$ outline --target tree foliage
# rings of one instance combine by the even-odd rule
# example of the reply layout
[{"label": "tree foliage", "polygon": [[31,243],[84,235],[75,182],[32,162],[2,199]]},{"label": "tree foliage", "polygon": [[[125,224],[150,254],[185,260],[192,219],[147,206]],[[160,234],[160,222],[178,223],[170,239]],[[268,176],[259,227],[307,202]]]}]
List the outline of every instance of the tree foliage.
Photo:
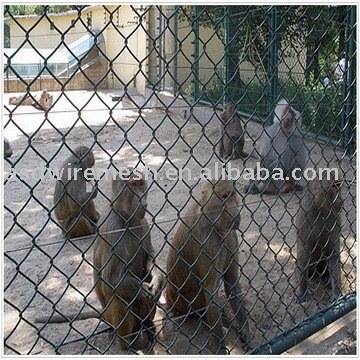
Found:
[{"label": "tree foliage", "polygon": [[[310,6],[306,5],[294,6],[276,6],[278,25],[276,30],[276,36],[279,47],[279,55],[284,56],[291,50],[306,52],[306,64],[303,69],[307,84],[316,83],[319,79],[322,72],[330,72],[336,65],[344,49],[344,43],[346,12],[346,6]],[[226,47],[229,58],[230,77],[233,85],[242,85],[238,69],[241,62],[246,61],[250,63],[256,68],[258,73],[262,72],[266,78],[269,58],[268,54],[269,42],[269,16],[271,6],[200,6],[200,15],[196,19],[194,6],[185,6],[179,20],[192,22],[198,20],[203,27],[213,28],[225,44],[225,17],[228,16],[228,40]]]}]

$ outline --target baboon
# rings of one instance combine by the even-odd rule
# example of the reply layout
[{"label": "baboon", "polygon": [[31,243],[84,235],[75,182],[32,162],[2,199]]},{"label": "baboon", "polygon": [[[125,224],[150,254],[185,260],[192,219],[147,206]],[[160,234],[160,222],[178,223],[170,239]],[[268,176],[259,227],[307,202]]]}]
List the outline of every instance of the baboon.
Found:
[{"label": "baboon", "polygon": [[[252,182],[247,186],[246,191],[253,194],[260,193],[280,194],[289,192],[295,190],[300,191],[304,188],[296,183],[294,176],[299,177],[307,162],[308,157],[305,148],[301,131],[301,114],[288,104],[287,100],[281,99],[278,103],[275,109],[274,123],[265,129],[261,137],[260,141],[262,145],[260,151],[260,162],[261,168],[266,169],[269,175],[266,180],[257,180]],[[281,179],[273,178],[274,175],[279,175],[280,171],[282,175]],[[292,174],[294,169],[299,169],[296,174]]]},{"label": "baboon", "polygon": [[45,88],[40,94],[40,92],[33,94],[27,93],[23,95],[12,97],[9,98],[9,105],[30,105],[37,109],[38,110],[45,110],[45,111],[50,109],[53,103],[53,96],[49,94]]},{"label": "baboon", "polygon": [[75,149],[73,154],[69,156],[63,164],[61,170],[61,179],[56,181],[54,196],[55,215],[62,227],[64,233],[68,238],[72,238],[89,235],[95,233],[96,229],[96,224],[99,218],[99,214],[96,210],[93,199],[97,196],[97,189],[94,185],[92,191],[88,192],[86,188],[87,180],[84,175],[85,170],[93,167],[95,160],[93,153],[87,146],[79,146]]},{"label": "baboon", "polygon": [[235,109],[235,105],[232,103],[228,103],[224,105],[223,110],[221,114],[221,119],[222,123],[221,128],[221,138],[219,146],[219,153],[220,157],[224,159],[229,157],[233,159],[245,158],[249,155],[243,150],[244,146],[244,132],[239,118],[236,113]]},{"label": "baboon", "polygon": [[10,145],[10,141],[9,143],[8,139],[4,138],[4,155],[7,159],[7,157],[11,157],[13,153],[12,149]]},{"label": "baboon", "polygon": [[134,344],[135,340],[133,336],[126,337],[140,330],[143,324],[152,342],[154,328],[153,319],[155,315],[157,302],[161,294],[164,278],[160,269],[155,265],[154,253],[150,236],[150,229],[144,216],[147,205],[147,184],[142,174],[138,177],[133,174],[126,180],[122,180],[118,175],[111,185],[113,194],[111,210],[100,229],[105,234],[97,238],[94,247],[94,274],[95,290],[104,310],[103,315],[104,319],[112,325],[119,336],[116,341],[121,349],[132,347],[144,347],[145,345]]},{"label": "baboon", "polygon": [[330,180],[326,179],[319,180],[318,178],[312,180],[309,184],[307,193],[302,200],[300,206],[299,211],[296,217],[297,235],[297,278],[299,286],[298,291],[298,302],[304,302],[309,300],[308,291],[309,282],[314,278],[320,278],[326,286],[331,288],[332,293],[331,300],[333,301],[339,297],[341,293],[340,234],[341,224],[340,213],[342,208],[343,202],[341,195],[341,189],[342,179],[336,179],[332,173]]},{"label": "baboon", "polygon": [[120,337],[116,340],[121,349],[132,346],[145,347],[146,343],[137,341],[125,338],[129,335],[141,330],[142,323],[148,334],[153,337],[153,320],[156,310],[156,305],[161,293],[164,282],[164,276],[161,271],[156,265],[150,235],[150,229],[145,217],[147,190],[146,182],[142,175],[138,178],[134,176],[135,172],[126,180],[120,179],[119,175],[112,183],[113,196],[111,208],[104,218],[103,224],[100,228],[100,233],[95,242],[93,259],[95,290],[103,308],[103,314],[94,310],[78,314],[46,316],[38,317],[34,322],[43,323],[60,323],[91,318],[103,318],[112,325]]},{"label": "baboon", "polygon": [[223,343],[224,329],[222,323],[219,301],[217,292],[223,280],[226,295],[239,322],[241,339],[248,348],[249,331],[248,318],[243,302],[243,296],[239,282],[238,239],[235,231],[238,227],[240,222],[240,215],[239,210],[240,202],[234,183],[228,180],[221,180],[217,182],[211,181],[205,185],[200,196],[191,206],[182,220],[172,241],[167,260],[167,279],[165,297],[168,304],[176,314],[188,314],[189,310],[204,311],[207,321],[216,340],[220,345],[220,353],[226,353],[226,349]]}]

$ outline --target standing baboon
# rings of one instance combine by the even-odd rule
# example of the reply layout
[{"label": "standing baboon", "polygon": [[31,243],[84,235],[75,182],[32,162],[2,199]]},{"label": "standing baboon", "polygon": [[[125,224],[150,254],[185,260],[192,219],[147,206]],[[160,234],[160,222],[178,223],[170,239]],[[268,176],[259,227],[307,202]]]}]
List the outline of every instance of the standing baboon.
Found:
[{"label": "standing baboon", "polygon": [[221,128],[221,138],[219,146],[219,153],[220,157],[224,159],[229,158],[236,159],[241,158],[245,158],[249,155],[243,150],[244,146],[244,132],[239,118],[236,112],[234,103],[228,103],[224,105],[223,110],[221,114],[221,119],[222,123]]},{"label": "standing baboon", "polygon": [[132,347],[144,347],[149,341],[133,344],[134,338],[133,334],[141,330],[143,324],[148,334],[153,338],[153,319],[155,315],[157,302],[161,294],[164,279],[163,275],[156,265],[150,235],[150,230],[145,217],[147,190],[147,184],[143,176],[136,178],[133,173],[127,180],[120,179],[118,175],[111,185],[113,194],[111,210],[100,229],[102,234],[96,240],[94,248],[94,274],[95,290],[104,310],[103,317],[112,325],[119,336],[116,341],[121,349]]},{"label": "standing baboon", "polygon": [[331,298],[333,301],[339,297],[341,292],[340,247],[340,235],[341,223],[340,214],[343,203],[341,195],[341,186],[342,180],[331,176],[330,180],[326,179],[320,180],[317,178],[309,183],[307,195],[302,199],[296,219],[297,233],[297,277],[299,285],[298,294],[299,302],[303,302],[308,300],[308,291],[309,281],[316,277],[324,281],[325,285],[331,288],[332,294]]},{"label": "standing baboon", "polygon": [[8,139],[4,138],[4,156],[7,157],[11,157],[13,153],[12,149],[10,145],[10,141],[9,143]]},{"label": "standing baboon", "polygon": [[217,182],[210,182],[205,185],[199,198],[192,204],[180,225],[172,241],[167,260],[167,282],[165,294],[167,303],[176,313],[187,314],[191,310],[205,311],[207,321],[216,340],[220,345],[220,353],[227,353],[222,340],[225,333],[223,328],[219,300],[217,295],[222,279],[226,294],[239,322],[241,339],[247,347],[249,338],[249,332],[248,317],[243,302],[243,296],[239,282],[238,240],[235,230],[239,227],[240,217],[239,210],[240,202],[234,182],[226,180],[221,180]]},{"label": "standing baboon", "polygon": [[87,180],[84,175],[84,171],[89,168],[92,168],[95,162],[93,153],[87,146],[78,146],[70,156],[63,164],[61,170],[61,179],[56,182],[54,195],[55,215],[62,227],[64,234],[70,238],[89,235],[95,233],[96,225],[100,214],[96,211],[93,199],[97,196],[97,188],[93,187],[92,191],[87,192],[86,187]]},{"label": "standing baboon", "polygon": [[[269,177],[265,180],[256,180],[249,185],[246,190],[253,194],[260,193],[268,193],[272,194],[285,193],[295,190],[301,191],[303,187],[297,184],[294,176],[299,177],[307,162],[308,157],[301,132],[301,117],[300,113],[290,106],[286,100],[282,99],[278,103],[275,109],[274,124],[264,129],[261,137],[260,162],[261,168],[268,170]],[[273,178],[274,175],[278,176],[281,170],[282,179]],[[294,175],[293,171],[294,169],[298,169]]]}]

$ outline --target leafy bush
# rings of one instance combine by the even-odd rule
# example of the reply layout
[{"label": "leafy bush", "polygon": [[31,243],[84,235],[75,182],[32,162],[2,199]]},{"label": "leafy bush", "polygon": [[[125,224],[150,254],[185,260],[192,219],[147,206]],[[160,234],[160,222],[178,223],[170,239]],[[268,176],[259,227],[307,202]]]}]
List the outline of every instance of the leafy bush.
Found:
[{"label": "leafy bush", "polygon": [[319,133],[331,138],[340,139],[341,125],[342,97],[341,86],[343,85],[339,83],[333,83],[325,87],[321,84],[310,87],[304,85],[294,84],[287,84],[283,86],[281,92],[298,110],[302,112],[303,118],[303,128],[314,133]]},{"label": "leafy bush", "polygon": [[[321,83],[316,85],[308,86],[294,82],[286,82],[278,85],[279,98],[284,97],[292,104],[294,108],[301,112],[303,117],[303,129],[313,132],[321,134],[334,139],[339,139],[341,130],[342,90],[342,83],[331,83],[326,87]],[[268,104],[267,89],[257,82],[253,82],[239,87],[228,89],[229,97],[237,106],[238,110],[256,116],[265,120],[267,114]],[[217,79],[206,85],[199,84],[199,95],[201,100],[214,104],[222,104],[224,91],[224,87],[221,81]],[[194,85],[192,84],[184,90],[184,94],[190,97],[194,97]]]}]

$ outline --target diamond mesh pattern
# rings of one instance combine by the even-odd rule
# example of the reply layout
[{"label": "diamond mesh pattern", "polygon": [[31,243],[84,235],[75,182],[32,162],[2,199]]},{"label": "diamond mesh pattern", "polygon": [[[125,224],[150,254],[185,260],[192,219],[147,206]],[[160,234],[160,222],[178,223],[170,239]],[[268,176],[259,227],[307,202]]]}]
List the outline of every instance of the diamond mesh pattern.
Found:
[{"label": "diamond mesh pattern", "polygon": [[[107,170],[147,166],[153,174],[148,181],[146,214],[155,254],[155,266],[166,276],[166,260],[176,230],[185,219],[185,212],[198,197],[204,181],[200,179],[201,169],[214,167],[222,161],[218,153],[220,138],[220,110],[224,102],[235,102],[245,133],[245,150],[251,154],[247,159],[227,160],[226,164],[245,174],[244,168],[255,168],[261,136],[272,121],[274,106],[284,96],[302,115],[306,151],[310,154],[307,167],[336,167],[343,173],[341,239],[340,259],[343,295],[355,294],[356,287],[356,8],[352,6],[182,6],[169,5],[149,6],[110,5],[78,6],[69,11],[54,14],[52,6],[37,6],[32,15],[19,15],[15,6],[7,4],[4,8],[5,42],[11,49],[4,48],[4,135],[10,142],[14,154],[4,160],[4,350],[7,355],[24,354],[212,354],[221,351],[220,340],[209,336],[212,329],[206,321],[206,308],[183,315],[172,312],[161,297],[157,305],[153,328],[147,330],[143,320],[136,332],[122,337],[129,345],[129,350],[120,350],[116,344],[117,334],[104,316],[107,308],[102,309],[95,293],[93,255],[94,241],[100,237],[106,241],[98,227],[94,235],[70,239],[62,233],[62,228],[54,213],[53,194],[56,179],[51,175],[80,144],[88,146],[95,156],[95,169]],[[240,178],[235,184],[242,203],[236,262],[245,306],[249,318],[251,347],[255,351],[330,306],[329,295],[320,282],[314,281],[312,300],[300,304],[296,302],[296,218],[302,198],[308,191],[276,195],[251,195],[244,192],[247,182]],[[225,343],[229,354],[243,354],[239,324],[221,283],[210,296],[220,310],[225,331]],[[99,191],[94,203],[105,221],[111,201],[111,183],[103,173],[94,183]],[[37,92],[45,89],[54,96],[51,108],[41,111],[22,102],[9,103],[10,97],[24,95],[37,102]],[[90,45],[80,51],[73,44],[84,35],[91,36]],[[133,311],[137,299],[117,299],[128,305],[129,316],[140,317]],[[143,282],[131,269],[128,263],[120,282],[129,276]],[[141,350],[137,349],[149,332],[153,338],[149,345]],[[130,263],[144,250],[143,239],[139,239],[139,246]],[[182,169],[192,169],[192,178],[178,176]],[[214,266],[207,271],[209,277],[223,272]],[[23,63],[18,62],[26,49],[36,61],[23,57]],[[81,320],[90,311],[96,311],[97,317]],[[193,276],[194,264],[187,264],[188,277]],[[66,63],[55,61],[61,54],[67,54]],[[47,318],[43,324],[34,321],[39,315]],[[52,323],[56,317],[65,318],[66,322]],[[120,229],[118,243],[122,240],[124,229]],[[226,249],[220,246],[216,259]],[[172,179],[165,175],[170,169],[173,173]]]}]

